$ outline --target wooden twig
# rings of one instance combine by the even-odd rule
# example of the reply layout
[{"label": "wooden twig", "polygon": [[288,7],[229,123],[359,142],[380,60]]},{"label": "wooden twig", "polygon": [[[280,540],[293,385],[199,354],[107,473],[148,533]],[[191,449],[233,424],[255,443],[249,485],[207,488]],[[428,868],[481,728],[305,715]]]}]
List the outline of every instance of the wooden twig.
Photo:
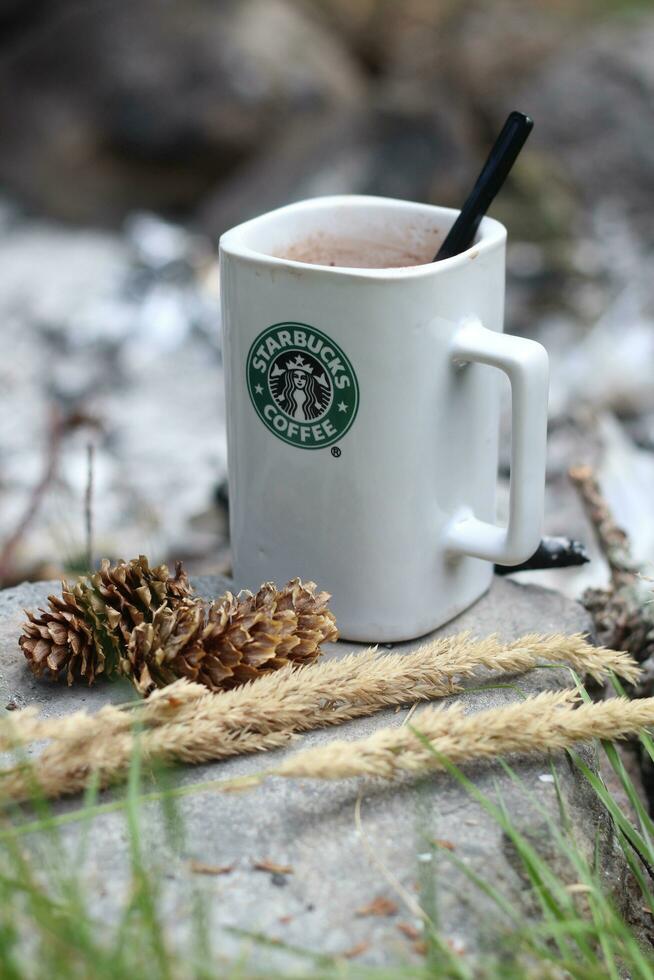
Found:
[{"label": "wooden twig", "polygon": [[637,563],[633,560],[628,535],[615,521],[608,504],[601,492],[598,481],[592,468],[586,464],[570,468],[569,476],[577,490],[589,520],[593,527],[601,550],[608,563],[613,581],[617,584],[623,581],[625,575],[631,578],[638,573],[640,569]]},{"label": "wooden twig", "polygon": [[15,551],[35,517],[46,493],[55,477],[59,458],[62,438],[66,425],[65,420],[58,409],[53,407],[51,413],[45,462],[41,477],[31,492],[27,505],[14,530],[4,544],[0,553],[0,583],[6,581],[9,576],[13,561]]},{"label": "wooden twig", "polygon": [[87,445],[87,481],[85,495],[85,520],[86,542],[87,569],[91,572],[94,570],[93,513],[94,464],[94,460],[95,450],[94,443],[90,441]]},{"label": "wooden twig", "polygon": [[[615,521],[608,504],[603,496],[596,476],[588,465],[571,468],[569,475],[579,493],[586,512],[595,532],[599,546],[609,566],[611,579],[607,588],[588,588],[580,599],[593,618],[597,641],[603,645],[628,652],[640,663],[652,662],[654,655],[654,606],[651,581],[647,578],[646,569],[633,559],[628,535]],[[646,669],[636,692],[639,697],[652,692],[651,667]]]}]

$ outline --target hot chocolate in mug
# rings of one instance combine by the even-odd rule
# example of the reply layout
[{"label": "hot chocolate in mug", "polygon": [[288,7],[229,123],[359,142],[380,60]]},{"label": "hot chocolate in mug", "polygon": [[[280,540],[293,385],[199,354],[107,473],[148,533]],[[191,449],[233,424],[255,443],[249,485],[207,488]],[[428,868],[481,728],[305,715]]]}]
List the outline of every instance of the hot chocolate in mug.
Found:
[{"label": "hot chocolate in mug", "polygon": [[[478,599],[491,584],[494,562],[510,566],[526,560],[539,545],[543,507],[549,363],[542,345],[503,333],[506,230],[499,222],[484,217],[474,246],[441,262],[429,262],[458,213],[449,209],[376,197],[338,196],[299,202],[243,223],[222,235],[220,248],[232,552],[235,579],[255,588],[268,579],[280,584],[297,575],[332,593],[332,606],[343,638],[370,642],[404,640],[419,636],[446,622]],[[508,526],[496,524],[500,371],[509,377],[512,395],[511,487]]]}]

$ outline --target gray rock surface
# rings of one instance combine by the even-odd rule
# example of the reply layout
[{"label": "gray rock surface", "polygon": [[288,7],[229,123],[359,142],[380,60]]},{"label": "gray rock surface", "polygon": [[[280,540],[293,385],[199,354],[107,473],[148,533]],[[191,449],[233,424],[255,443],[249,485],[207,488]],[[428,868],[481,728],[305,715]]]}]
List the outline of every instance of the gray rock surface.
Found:
[{"label": "gray rock surface", "polygon": [[[311,953],[341,954],[359,948],[358,962],[393,964],[421,957],[419,948],[397,925],[421,926],[390,881],[395,881],[436,918],[447,941],[466,958],[500,950],[512,924],[450,861],[453,855],[501,891],[526,918],[536,912],[513,848],[498,826],[449,777],[439,774],[390,786],[367,780],[326,784],[308,780],[295,782],[271,779],[252,792],[218,795],[204,790],[178,800],[187,836],[181,854],[168,849],[159,803],[144,804],[142,818],[143,844],[152,867],[163,874],[162,898],[168,930],[181,944],[188,933],[193,886],[201,893],[217,949],[228,958],[242,953],[267,967],[310,971],[311,961],[287,949],[296,946]],[[52,716],[83,706],[93,710],[108,702],[125,700],[126,686],[104,683],[92,689],[69,690],[31,678],[16,644],[24,608],[42,604],[53,583],[25,584],[0,594],[0,704],[36,704]],[[495,631],[508,641],[527,632],[586,631],[590,623],[581,607],[553,592],[496,579],[488,595],[440,631],[444,634],[466,629],[481,636]],[[470,765],[466,769],[476,786],[490,797],[500,793],[513,820],[557,871],[565,874],[546,827],[546,817],[559,823],[560,812],[546,757],[515,763],[523,787],[516,786],[496,764]],[[96,817],[91,836],[93,843],[83,872],[92,897],[92,911],[105,923],[116,919],[129,887],[129,863],[125,816],[117,812]],[[615,882],[621,872],[605,818],[587,787],[564,756],[555,759],[565,807],[579,845],[590,852],[598,835],[604,872]],[[571,684],[567,670],[545,669],[502,681],[516,686],[473,691],[462,696],[468,710],[476,711],[513,701],[518,695]],[[274,763],[281,753],[177,770],[174,780],[183,786],[258,772]],[[322,744],[336,737],[357,739],[385,725],[400,726],[407,716],[404,708],[303,737],[299,746]],[[396,915],[358,916],[357,911],[381,895],[398,905]],[[193,874],[188,866],[191,859],[234,867],[230,873],[217,876]],[[282,942],[277,949],[250,943],[229,928],[249,930]],[[195,581],[205,595],[215,595],[225,587],[225,580],[209,577]],[[292,874],[274,874],[252,869],[261,859],[292,867]],[[74,853],[79,839],[79,825],[71,824],[62,831],[62,845]],[[329,649],[326,656],[337,657],[357,646],[345,642]],[[80,801],[64,801],[55,808],[62,813],[78,807]],[[354,808],[360,799],[363,837],[357,827]],[[415,643],[394,645],[398,657],[414,647]],[[448,841],[452,851],[433,848],[433,839]],[[470,689],[493,682],[487,678],[469,683]],[[33,848],[40,847],[37,835],[27,838]]]}]

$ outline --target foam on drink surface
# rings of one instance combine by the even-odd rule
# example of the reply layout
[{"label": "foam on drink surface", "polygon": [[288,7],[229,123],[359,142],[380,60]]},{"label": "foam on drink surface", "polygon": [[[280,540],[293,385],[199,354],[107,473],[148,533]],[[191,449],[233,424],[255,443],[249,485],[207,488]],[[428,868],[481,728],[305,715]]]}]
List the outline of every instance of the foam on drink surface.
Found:
[{"label": "foam on drink surface", "polygon": [[304,263],[334,267],[379,269],[411,267],[431,262],[443,237],[440,230],[408,227],[400,240],[381,241],[363,236],[351,236],[331,234],[327,232],[315,232],[283,248],[276,249],[273,253],[276,257]]}]

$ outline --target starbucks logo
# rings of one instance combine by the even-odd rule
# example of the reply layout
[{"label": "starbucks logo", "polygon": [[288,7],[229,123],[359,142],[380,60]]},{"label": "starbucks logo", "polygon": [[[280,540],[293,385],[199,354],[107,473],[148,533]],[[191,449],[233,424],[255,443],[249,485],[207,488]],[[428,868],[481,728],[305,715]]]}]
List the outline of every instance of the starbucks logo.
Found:
[{"label": "starbucks logo", "polygon": [[317,449],[330,446],[347,432],[355,418],[358,407],[358,385],[352,366],[341,348],[319,330],[301,323],[280,323],[267,328],[255,340],[250,349],[247,360],[247,384],[252,403],[260,418],[270,431],[287,443],[307,449]]}]

